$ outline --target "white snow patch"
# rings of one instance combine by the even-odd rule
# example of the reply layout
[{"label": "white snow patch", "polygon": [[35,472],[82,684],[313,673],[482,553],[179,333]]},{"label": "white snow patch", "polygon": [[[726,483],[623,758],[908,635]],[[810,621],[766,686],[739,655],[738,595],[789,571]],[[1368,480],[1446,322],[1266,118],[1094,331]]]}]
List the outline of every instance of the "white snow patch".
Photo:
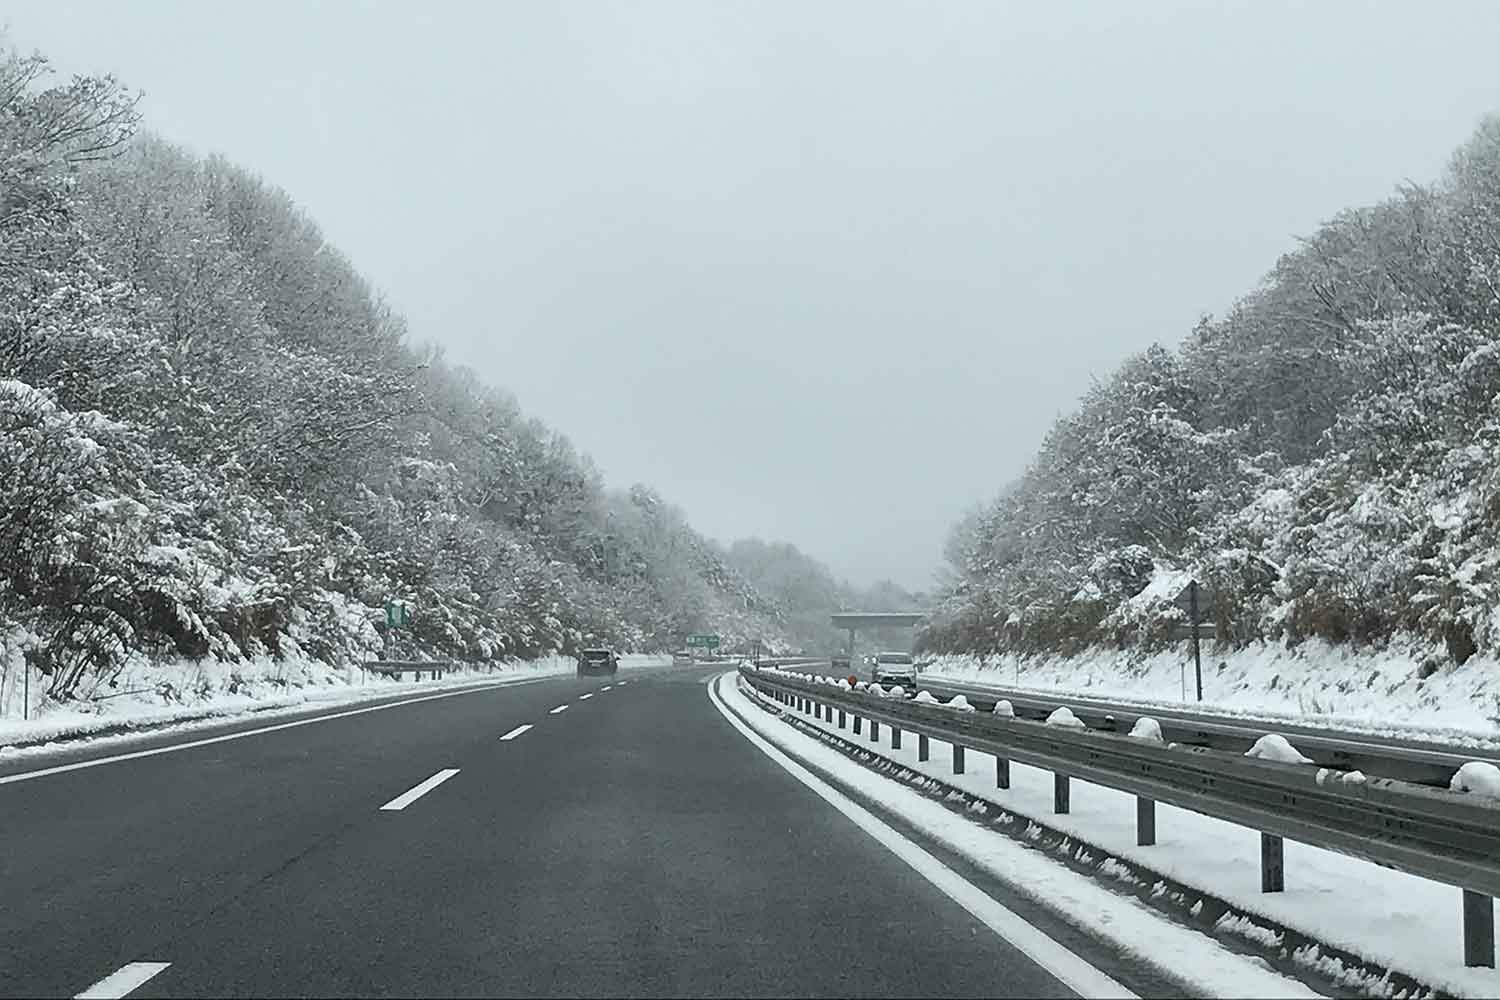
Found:
[{"label": "white snow patch", "polygon": [[1292,764],[1311,764],[1312,760],[1304,756],[1292,746],[1286,738],[1279,734],[1271,733],[1260,737],[1252,747],[1245,752],[1244,756],[1252,758]]},{"label": "white snow patch", "polygon": [[1045,721],[1045,725],[1057,727],[1082,730],[1087,728],[1085,723],[1074,714],[1071,709],[1065,706],[1061,706],[1053,711]]},{"label": "white snow patch", "polygon": [[1015,712],[1012,704],[1009,700],[1001,699],[996,701],[993,710],[994,715],[1006,718],[1015,718]]},{"label": "white snow patch", "polygon": [[1160,725],[1156,720],[1149,717],[1142,717],[1137,719],[1132,729],[1128,735],[1135,739],[1152,741],[1160,743],[1164,741]]},{"label": "white snow patch", "polygon": [[1469,792],[1488,797],[1500,798],[1500,769],[1488,762],[1472,761],[1461,766],[1451,779],[1450,788],[1455,791]]},{"label": "white snow patch", "polygon": [[945,707],[961,712],[967,713],[976,711],[963,694],[956,695],[946,703]]},{"label": "white snow patch", "polygon": [[938,700],[929,692],[925,690],[920,690],[913,700],[918,703],[927,704],[939,704]]}]

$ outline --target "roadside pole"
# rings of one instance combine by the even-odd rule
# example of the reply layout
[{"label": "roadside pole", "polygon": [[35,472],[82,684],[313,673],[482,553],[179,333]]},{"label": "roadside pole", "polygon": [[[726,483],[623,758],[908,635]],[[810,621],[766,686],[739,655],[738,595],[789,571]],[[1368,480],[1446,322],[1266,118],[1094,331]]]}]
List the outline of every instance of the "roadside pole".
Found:
[{"label": "roadside pole", "polygon": [[1190,597],[1190,611],[1197,701],[1202,702],[1203,690],[1202,673],[1201,669],[1199,589],[1196,580],[1190,583],[1189,589]]}]

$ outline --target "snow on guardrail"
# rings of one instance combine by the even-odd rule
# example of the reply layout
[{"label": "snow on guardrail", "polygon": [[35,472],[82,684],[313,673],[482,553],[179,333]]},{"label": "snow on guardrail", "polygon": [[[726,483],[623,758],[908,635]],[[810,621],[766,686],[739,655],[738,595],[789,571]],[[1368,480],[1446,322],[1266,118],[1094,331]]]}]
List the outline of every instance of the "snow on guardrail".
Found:
[{"label": "snow on guardrail", "polygon": [[1450,785],[1451,790],[1468,792],[1500,799],[1500,768],[1487,762],[1474,761],[1462,765],[1455,774]]},{"label": "snow on guardrail", "polygon": [[1250,749],[1245,752],[1244,756],[1252,758],[1292,764],[1312,764],[1313,760],[1303,755],[1283,735],[1272,733],[1261,736]]},{"label": "snow on guardrail", "polygon": [[1086,724],[1080,719],[1067,706],[1061,706],[1054,710],[1046,719],[1044,724],[1048,726],[1082,730],[1087,728]]},{"label": "snow on guardrail", "polygon": [[1164,742],[1161,726],[1156,720],[1148,717],[1142,717],[1137,719],[1132,729],[1128,735],[1132,738],[1160,743]]}]

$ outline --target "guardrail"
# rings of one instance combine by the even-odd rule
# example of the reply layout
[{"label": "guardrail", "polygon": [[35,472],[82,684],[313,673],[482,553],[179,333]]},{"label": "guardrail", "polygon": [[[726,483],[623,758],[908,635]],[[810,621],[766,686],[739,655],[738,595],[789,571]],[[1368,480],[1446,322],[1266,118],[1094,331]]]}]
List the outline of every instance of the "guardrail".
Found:
[{"label": "guardrail", "polygon": [[456,665],[454,661],[379,661],[365,661],[361,665],[366,672],[393,676],[399,681],[403,673],[414,673],[416,681],[421,681],[423,673],[430,673],[434,680],[441,677],[443,673],[452,671]]},{"label": "guardrail", "polygon": [[966,771],[966,749],[994,755],[998,788],[1008,788],[1011,760],[1054,773],[1054,813],[1068,813],[1072,777],[1136,795],[1137,843],[1146,847],[1156,842],[1156,802],[1163,802],[1260,831],[1262,892],[1284,890],[1284,838],[1343,852],[1462,889],[1464,957],[1467,966],[1495,967],[1493,898],[1500,893],[1500,801],[1376,776],[1357,784],[1312,767],[1261,760],[1207,748],[1175,745],[1093,730],[1072,730],[1035,721],[890,698],[843,687],[831,679],[809,680],[773,669],[746,667],[740,673],[751,686],[790,708],[833,722],[857,736],[867,719],[870,743],[879,743],[882,723],[891,730],[892,747],[900,748],[903,731],[917,735],[919,760],[927,760],[930,737],[952,744],[953,773]]},{"label": "guardrail", "polygon": [[1091,729],[1128,732],[1139,718],[1148,717],[1159,723],[1165,740],[1241,754],[1269,730],[1293,739],[1299,749],[1321,766],[1446,788],[1456,770],[1466,762],[1480,760],[1500,765],[1500,755],[1482,750],[1471,750],[1427,740],[1383,737],[1355,731],[1301,724],[1284,719],[1225,715],[1144,704],[960,682],[924,674],[919,681],[928,691],[946,698],[962,693],[979,711],[989,711],[998,700],[1010,701],[1016,717],[1043,720],[1056,708],[1066,706]]}]

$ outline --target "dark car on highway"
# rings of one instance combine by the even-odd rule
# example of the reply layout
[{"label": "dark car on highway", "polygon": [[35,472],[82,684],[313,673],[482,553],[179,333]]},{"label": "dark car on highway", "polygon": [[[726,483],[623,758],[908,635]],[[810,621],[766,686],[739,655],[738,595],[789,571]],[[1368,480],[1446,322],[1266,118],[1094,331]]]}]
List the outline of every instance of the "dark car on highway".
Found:
[{"label": "dark car on highway", "polygon": [[600,647],[584,649],[580,652],[577,659],[577,676],[596,675],[614,675],[618,668],[618,656],[612,649]]}]

